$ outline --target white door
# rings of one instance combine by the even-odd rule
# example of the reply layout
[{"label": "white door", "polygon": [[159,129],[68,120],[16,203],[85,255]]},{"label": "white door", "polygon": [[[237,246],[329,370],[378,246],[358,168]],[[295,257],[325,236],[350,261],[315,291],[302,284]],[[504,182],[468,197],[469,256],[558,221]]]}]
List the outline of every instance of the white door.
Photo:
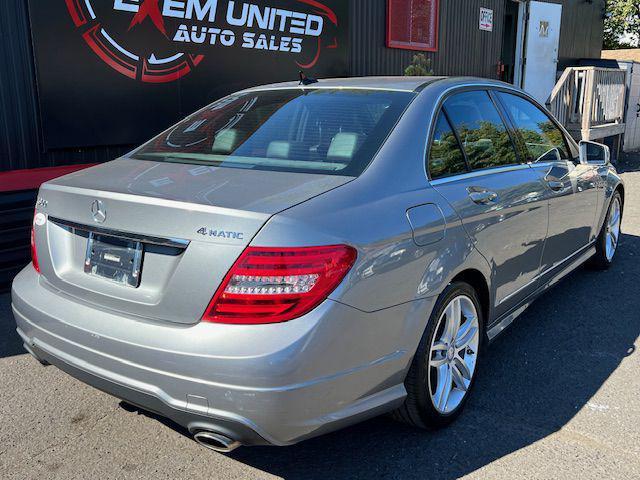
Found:
[{"label": "white door", "polygon": [[544,106],[556,82],[562,10],[562,5],[558,4],[532,1],[529,4],[529,19],[527,25],[527,32],[525,50],[524,81],[523,88]]},{"label": "white door", "polygon": [[630,75],[629,84],[629,95],[627,101],[627,108],[626,129],[624,137],[623,151],[628,152],[635,151],[640,149],[640,64],[636,63],[630,63],[627,69],[628,75]]}]

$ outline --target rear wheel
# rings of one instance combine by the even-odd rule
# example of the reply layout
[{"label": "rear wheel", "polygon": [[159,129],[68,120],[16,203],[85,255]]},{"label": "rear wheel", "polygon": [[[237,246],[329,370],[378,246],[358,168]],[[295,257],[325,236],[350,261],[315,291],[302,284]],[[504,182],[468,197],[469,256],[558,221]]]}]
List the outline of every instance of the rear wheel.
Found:
[{"label": "rear wheel", "polygon": [[468,283],[456,282],[448,286],[439,298],[424,333],[405,382],[407,397],[403,406],[394,412],[395,418],[411,425],[423,428],[438,428],[451,423],[461,412],[474,384],[483,343],[483,325],[482,310],[475,290]]},{"label": "rear wheel", "polygon": [[616,190],[611,201],[604,224],[596,241],[596,253],[590,260],[590,265],[598,269],[607,269],[611,265],[617,249],[621,232],[622,208],[622,201],[620,193]]}]

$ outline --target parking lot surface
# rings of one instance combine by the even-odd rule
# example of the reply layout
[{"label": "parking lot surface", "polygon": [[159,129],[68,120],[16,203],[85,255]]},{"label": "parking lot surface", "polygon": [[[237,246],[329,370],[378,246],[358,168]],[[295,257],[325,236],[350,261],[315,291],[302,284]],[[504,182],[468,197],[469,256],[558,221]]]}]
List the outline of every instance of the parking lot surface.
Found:
[{"label": "parking lot surface", "polygon": [[474,394],[460,420],[447,429],[433,433],[414,430],[383,417],[288,448],[241,448],[226,456],[201,448],[174,425],[122,405],[117,399],[87,386],[52,367],[43,367],[23,351],[10,311],[10,294],[0,294],[0,479],[151,478],[183,479],[321,478],[450,479],[459,477],[513,479],[527,478],[640,479],[640,223],[640,159],[623,168],[627,194],[622,239],[614,266],[604,273],[580,268],[539,300],[489,349]]}]

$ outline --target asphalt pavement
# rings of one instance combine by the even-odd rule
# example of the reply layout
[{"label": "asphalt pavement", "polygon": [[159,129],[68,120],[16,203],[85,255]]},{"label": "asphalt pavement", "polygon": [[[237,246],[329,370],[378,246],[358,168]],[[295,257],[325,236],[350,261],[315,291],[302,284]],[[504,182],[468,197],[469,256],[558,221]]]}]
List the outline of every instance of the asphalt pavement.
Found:
[{"label": "asphalt pavement", "polygon": [[613,268],[603,273],[580,268],[532,305],[514,325],[491,346],[466,411],[453,426],[438,432],[417,431],[382,417],[289,448],[265,447],[241,448],[225,456],[200,447],[173,424],[126,407],[115,398],[87,386],[52,367],[43,367],[24,352],[15,330],[8,293],[0,295],[0,479],[109,479],[113,478],[204,479],[302,478],[307,479],[374,478],[397,479],[440,479],[464,478],[523,479],[527,478],[640,479],[640,207],[640,159],[623,168],[627,194],[622,238]]}]

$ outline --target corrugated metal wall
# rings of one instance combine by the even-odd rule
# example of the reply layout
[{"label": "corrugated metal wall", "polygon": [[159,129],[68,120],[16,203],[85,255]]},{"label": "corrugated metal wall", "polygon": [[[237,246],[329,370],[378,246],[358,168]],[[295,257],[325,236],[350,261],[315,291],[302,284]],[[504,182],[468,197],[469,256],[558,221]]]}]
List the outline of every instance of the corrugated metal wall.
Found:
[{"label": "corrugated metal wall", "polygon": [[0,91],[0,171],[26,166],[26,159],[36,159],[39,155],[36,142],[37,122],[36,108],[37,102],[34,85],[34,74],[28,31],[26,4],[25,0],[17,0],[13,2],[5,2],[0,20]]},{"label": "corrugated metal wall", "polygon": [[[31,44],[27,0],[11,0],[2,3],[2,12],[0,19],[0,172],[7,170],[99,162],[111,159],[124,152],[127,148],[118,147],[65,150],[45,152],[41,146],[38,110],[37,91]],[[72,101],[69,108],[73,108]]]},{"label": "corrugated metal wall", "polygon": [[558,3],[563,5],[559,54],[560,68],[572,64],[576,64],[578,59],[600,58],[603,41],[603,27],[605,7],[605,0],[540,0],[550,3]]},{"label": "corrugated metal wall", "polygon": [[[469,75],[495,78],[497,74],[497,65],[500,58],[505,0],[440,0],[439,52],[424,52],[427,57],[431,59],[434,75]],[[351,0],[351,69],[353,75],[402,75],[405,69],[411,62],[414,55],[419,52],[386,48],[386,10],[387,0]],[[479,31],[479,18],[480,6],[494,10],[494,32]]]},{"label": "corrugated metal wall", "polygon": [[[510,0],[440,0],[439,51],[434,53],[424,52],[431,59],[434,73],[438,75],[471,75],[493,78],[497,77],[497,66],[501,53],[505,6]],[[386,0],[351,0],[351,67],[353,75],[400,75],[410,63],[416,52],[386,48]],[[572,63],[582,58],[599,58],[602,44],[604,0],[541,0],[563,5],[563,11],[559,54],[561,66]],[[478,29],[480,7],[494,9],[494,32],[485,32]]]},{"label": "corrugated metal wall", "polygon": [[12,279],[30,259],[30,231],[37,191],[28,191],[12,192],[0,194],[0,293],[8,288]]}]

